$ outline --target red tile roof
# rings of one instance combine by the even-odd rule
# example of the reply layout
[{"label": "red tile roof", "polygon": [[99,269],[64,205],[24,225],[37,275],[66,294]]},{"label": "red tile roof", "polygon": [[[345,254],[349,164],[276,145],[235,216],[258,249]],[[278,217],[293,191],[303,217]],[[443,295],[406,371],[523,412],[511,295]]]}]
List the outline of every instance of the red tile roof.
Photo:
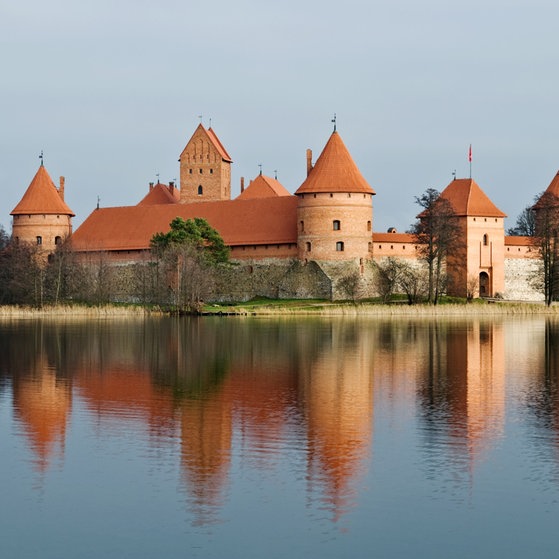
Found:
[{"label": "red tile roof", "polygon": [[[555,198],[559,199],[559,170],[545,191],[542,195],[532,207],[536,210],[547,204],[548,205],[553,199],[549,199],[550,195]],[[547,200],[543,197],[547,195]],[[553,205],[555,205],[554,202],[553,200]]]},{"label": "red tile roof", "polygon": [[171,204],[175,204],[180,202],[180,193],[178,189],[173,186],[168,186],[162,183],[158,183],[150,187],[148,194],[137,204],[140,205],[148,205]]},{"label": "red tile roof", "polygon": [[212,128],[207,129],[200,123],[183,150],[182,154],[186,148],[190,143],[195,136],[200,133],[206,136],[207,138],[218,152],[223,160],[232,164],[232,160],[221,142],[215,133]]},{"label": "red tile roof", "polygon": [[505,236],[505,246],[535,246],[537,240],[535,237],[525,236]]},{"label": "red tile roof", "polygon": [[415,243],[416,241],[414,234],[404,233],[379,233],[373,232],[373,242],[378,243]]},{"label": "red tile roof", "polygon": [[222,236],[226,244],[230,246],[297,243],[296,211],[298,199],[294,196],[279,196],[281,197],[205,202],[190,204],[141,205],[124,207],[102,208],[93,211],[71,238],[73,249],[82,251],[137,250],[149,248],[151,238],[155,233],[168,231],[170,222],[178,215],[184,219],[198,217],[205,218]]},{"label": "red tile roof", "polygon": [[376,194],[362,175],[338,133],[334,131],[310,173],[295,194],[335,192],[365,193]]},{"label": "red tile roof", "polygon": [[258,175],[257,178],[250,182],[248,186],[236,199],[266,198],[280,196],[291,196],[291,195],[280,182],[273,178],[262,175]]},{"label": "red tile roof", "polygon": [[40,167],[20,201],[12,211],[10,215],[33,214],[59,214],[73,216],[75,215],[62,199],[50,176],[42,164]]},{"label": "red tile roof", "polygon": [[210,138],[222,157],[222,159],[228,162],[232,162],[232,160],[228,153],[219,139],[211,127],[207,131],[207,133]]},{"label": "red tile roof", "polygon": [[455,214],[461,216],[507,217],[504,213],[498,209],[473,179],[455,179],[444,190],[441,194],[441,197],[445,198],[452,204]]}]

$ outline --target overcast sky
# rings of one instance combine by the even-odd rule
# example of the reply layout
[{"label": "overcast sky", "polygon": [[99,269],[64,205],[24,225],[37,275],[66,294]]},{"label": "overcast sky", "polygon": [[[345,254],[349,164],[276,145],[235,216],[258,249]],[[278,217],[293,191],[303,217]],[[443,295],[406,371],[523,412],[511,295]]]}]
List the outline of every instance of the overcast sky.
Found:
[{"label": "overcast sky", "polygon": [[76,214],[75,229],[101,200],[101,207],[137,204],[159,172],[162,183],[179,177],[178,156],[199,122],[210,123],[233,159],[232,194],[238,194],[240,177],[255,178],[262,163],[263,173],[277,178],[292,193],[305,180],[305,149],[312,148],[315,160],[331,134],[333,113],[337,114],[337,129],[361,171],[378,195],[374,199],[374,231],[407,230],[418,210],[413,198],[429,187],[441,190],[450,182],[455,169],[459,178],[469,176],[468,147],[473,144],[473,177],[500,209],[509,215],[506,226],[512,226],[520,210],[548,185],[559,168],[557,128],[559,79],[558,2],[550,0],[380,0],[286,0],[278,1],[98,0],[94,2],[70,0],[0,0],[0,223],[11,232],[10,214],[39,167],[39,154],[43,149],[45,166],[56,184],[60,175],[66,176],[66,201]]}]

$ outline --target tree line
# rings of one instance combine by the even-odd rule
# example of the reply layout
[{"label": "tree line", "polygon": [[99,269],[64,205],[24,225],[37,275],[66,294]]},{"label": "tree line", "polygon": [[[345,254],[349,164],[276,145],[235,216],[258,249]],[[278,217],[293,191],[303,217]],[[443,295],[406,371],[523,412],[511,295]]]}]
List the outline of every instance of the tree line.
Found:
[{"label": "tree line", "polygon": [[[109,254],[99,253],[78,255],[72,252],[70,243],[64,242],[47,259],[38,246],[14,242],[0,225],[0,304],[21,304],[37,306],[67,302],[98,304],[122,301],[169,306],[178,310],[199,310],[202,303],[212,295],[220,268],[230,265],[228,248],[217,231],[201,218],[184,220],[178,216],[172,221],[168,232],[155,234],[151,240],[151,249],[143,261],[122,265],[111,263]],[[448,265],[463,257],[464,241],[458,220],[450,203],[437,190],[429,188],[420,196],[416,197],[420,212],[410,230],[418,247],[419,261],[415,263],[395,258],[387,258],[371,264],[375,270],[375,289],[382,301],[389,302],[395,293],[404,294],[410,304],[422,302],[436,305],[449,286]],[[538,252],[538,270],[530,280],[535,287],[541,290],[548,305],[559,298],[559,257],[557,240],[559,233],[559,198],[546,192],[537,197],[534,204],[525,208],[518,217],[515,227],[508,229],[507,234],[530,236]],[[351,271],[337,281],[338,290],[355,301],[363,296],[363,281],[359,271]],[[478,287],[478,276],[467,279],[466,297],[471,300]]]},{"label": "tree line", "polygon": [[39,307],[50,304],[69,303],[81,303],[97,305],[118,302],[132,302],[148,305],[159,305],[183,311],[199,310],[201,303],[211,294],[218,267],[229,265],[229,250],[218,232],[209,225],[206,220],[198,218],[186,220],[178,217],[172,221],[168,232],[155,234],[151,241],[151,250],[143,259],[133,263],[116,265],[111,262],[109,254],[101,252],[77,254],[73,252],[69,241],[62,243],[53,253],[46,255],[39,246],[14,241],[0,226],[0,305],[18,304]]}]

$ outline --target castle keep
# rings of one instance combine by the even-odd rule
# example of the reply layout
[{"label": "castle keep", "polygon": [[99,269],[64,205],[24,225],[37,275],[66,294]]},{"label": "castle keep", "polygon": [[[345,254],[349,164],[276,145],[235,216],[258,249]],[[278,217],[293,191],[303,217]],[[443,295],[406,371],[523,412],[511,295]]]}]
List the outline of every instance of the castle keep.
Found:
[{"label": "castle keep", "polygon": [[[330,282],[330,295],[335,296],[333,286],[340,275],[350,270],[358,270],[365,280],[370,268],[366,263],[393,257],[417,263],[419,248],[413,235],[393,231],[385,233],[373,232],[373,189],[362,175],[337,131],[332,133],[315,163],[310,149],[306,155],[307,176],[293,195],[276,180],[261,173],[246,186],[241,178],[241,194],[231,200],[231,171],[232,159],[212,128],[207,129],[200,123],[180,155],[180,186],[150,183],[148,192],[140,202],[132,206],[96,208],[72,235],[71,219],[74,215],[64,201],[64,178],[57,189],[42,164],[21,200],[12,212],[14,239],[40,245],[45,252],[52,252],[60,242],[71,235],[71,246],[74,251],[91,258],[101,254],[116,265],[142,261],[150,257],[150,240],[155,233],[168,231],[170,222],[177,216],[186,219],[197,217],[205,218],[221,235],[231,250],[231,258],[245,266],[239,270],[283,270],[283,282],[289,284],[287,276],[296,269],[298,274],[314,271],[310,282]],[[454,179],[440,194],[449,201],[460,229],[461,245],[447,261],[448,293],[464,297],[473,284],[475,295],[491,297],[500,294],[509,299],[538,299],[542,296],[530,288],[528,278],[537,264],[537,253],[530,238],[504,236],[504,215],[473,179]],[[324,288],[314,289],[310,284],[304,293],[278,289],[273,294],[298,295],[324,295]]]}]

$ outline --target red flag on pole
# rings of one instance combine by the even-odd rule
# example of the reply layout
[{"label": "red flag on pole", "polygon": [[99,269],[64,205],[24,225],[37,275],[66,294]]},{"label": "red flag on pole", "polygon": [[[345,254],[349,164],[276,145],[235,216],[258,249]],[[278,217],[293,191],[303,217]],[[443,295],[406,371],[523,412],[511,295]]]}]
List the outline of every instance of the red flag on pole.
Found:
[{"label": "red flag on pole", "polygon": [[472,162],[472,148],[471,143],[469,147],[468,160],[470,162]]}]

